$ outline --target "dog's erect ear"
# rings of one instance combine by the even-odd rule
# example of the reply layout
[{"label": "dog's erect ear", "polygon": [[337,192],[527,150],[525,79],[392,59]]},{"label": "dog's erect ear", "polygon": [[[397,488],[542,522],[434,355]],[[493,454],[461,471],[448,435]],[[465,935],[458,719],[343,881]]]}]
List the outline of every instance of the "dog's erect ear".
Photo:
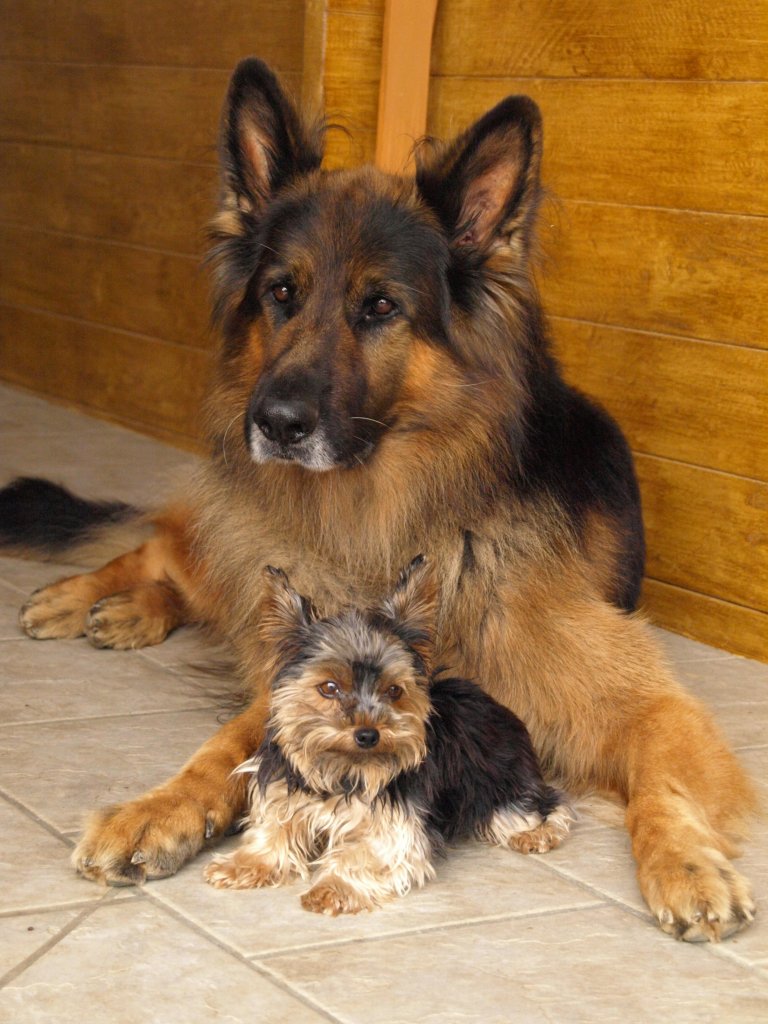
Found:
[{"label": "dog's erect ear", "polygon": [[249,58],[237,65],[231,80],[223,117],[221,150],[224,184],[241,210],[258,213],[275,191],[290,180],[319,167],[322,159],[322,131],[318,125],[311,126],[304,123],[274,74],[261,59]]},{"label": "dog's erect ear", "polygon": [[527,243],[539,196],[539,179],[542,139],[541,115],[535,102],[526,96],[511,96],[501,102],[451,143],[444,144],[426,140],[416,151],[417,170],[416,181],[422,197],[436,212],[456,247],[485,252],[499,244],[509,243],[513,238]]},{"label": "dog's erect ear", "polygon": [[267,565],[264,570],[265,592],[259,609],[258,626],[260,635],[266,646],[268,657],[273,658],[275,667],[279,668],[296,655],[306,640],[309,626],[318,616],[311,602],[292,588],[286,575],[282,570]]},{"label": "dog's erect ear", "polygon": [[434,652],[437,609],[437,586],[434,572],[423,555],[419,555],[401,572],[393,592],[382,604],[379,611],[391,623],[393,631],[421,658],[428,673],[432,664]]}]

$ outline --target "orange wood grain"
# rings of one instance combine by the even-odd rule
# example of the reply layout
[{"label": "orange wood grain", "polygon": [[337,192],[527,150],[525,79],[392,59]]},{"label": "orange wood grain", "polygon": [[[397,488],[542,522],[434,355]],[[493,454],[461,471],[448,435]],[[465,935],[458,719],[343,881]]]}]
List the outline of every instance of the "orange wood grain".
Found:
[{"label": "orange wood grain", "polygon": [[213,215],[218,186],[218,174],[215,167],[72,149],[29,143],[0,143],[0,221],[116,241],[199,256],[205,249],[205,225]]},{"label": "orange wood grain", "polygon": [[768,290],[764,288],[766,262],[768,258],[768,219],[761,217],[730,216],[565,200],[544,212],[542,230],[546,257],[541,273],[544,301],[551,314],[638,329],[765,348],[768,344],[765,327],[768,310]]},{"label": "orange wood grain", "polygon": [[768,614],[656,580],[645,579],[643,591],[643,609],[651,621],[665,628],[743,656],[768,662]]},{"label": "orange wood grain", "polygon": [[761,81],[747,83],[652,80],[625,81],[605,80],[522,79],[511,76],[495,78],[433,77],[430,94],[429,131],[438,135],[450,135],[510,93],[530,94],[542,108],[545,129],[544,174],[546,183],[560,197],[616,203],[762,215],[768,213],[768,189],[758,187],[768,162],[768,83]]},{"label": "orange wood grain", "polygon": [[401,172],[406,168],[414,144],[426,131],[429,82],[429,65],[432,35],[438,0],[387,0],[385,11],[382,51],[382,66],[377,126],[376,164],[386,171]]},{"label": "orange wood grain", "polygon": [[199,262],[193,257],[8,225],[0,224],[0,263],[4,267],[0,279],[0,301],[13,305],[41,309],[194,347],[210,347],[211,341],[208,325],[208,280]]},{"label": "orange wood grain", "polygon": [[515,0],[514,4],[500,5],[497,0],[447,0],[439,4],[432,58],[433,74],[453,75],[576,78],[756,80],[768,78],[768,22],[763,4],[752,0],[730,0],[725,4],[714,4],[709,0],[636,0],[619,4],[612,0],[560,0],[556,3],[543,3],[539,0]]}]

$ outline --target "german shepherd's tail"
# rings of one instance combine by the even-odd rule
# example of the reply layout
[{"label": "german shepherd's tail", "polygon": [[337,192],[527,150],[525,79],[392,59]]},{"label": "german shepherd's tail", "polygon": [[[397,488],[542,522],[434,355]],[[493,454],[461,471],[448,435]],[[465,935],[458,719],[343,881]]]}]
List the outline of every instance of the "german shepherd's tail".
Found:
[{"label": "german shepherd's tail", "polygon": [[66,562],[87,567],[99,565],[142,543],[151,534],[151,521],[146,513],[126,503],[115,501],[92,501],[78,497],[62,486],[40,478],[19,477],[0,490],[0,553],[39,561]]}]

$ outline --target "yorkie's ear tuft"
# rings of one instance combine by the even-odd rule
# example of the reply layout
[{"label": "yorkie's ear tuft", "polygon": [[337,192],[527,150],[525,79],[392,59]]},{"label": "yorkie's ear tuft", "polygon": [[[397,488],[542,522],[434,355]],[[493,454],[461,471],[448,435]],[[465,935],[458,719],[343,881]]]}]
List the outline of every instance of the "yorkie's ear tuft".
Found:
[{"label": "yorkie's ear tuft", "polygon": [[400,573],[394,591],[380,606],[379,611],[390,623],[393,630],[421,659],[427,675],[433,662],[437,611],[437,585],[434,571],[424,555],[420,554]]},{"label": "yorkie's ear tuft", "polygon": [[309,627],[317,618],[317,613],[310,600],[293,589],[285,572],[272,566],[266,566],[264,570],[265,589],[259,616],[259,629],[261,637],[275,657],[277,667],[284,664],[297,654],[307,639]]}]

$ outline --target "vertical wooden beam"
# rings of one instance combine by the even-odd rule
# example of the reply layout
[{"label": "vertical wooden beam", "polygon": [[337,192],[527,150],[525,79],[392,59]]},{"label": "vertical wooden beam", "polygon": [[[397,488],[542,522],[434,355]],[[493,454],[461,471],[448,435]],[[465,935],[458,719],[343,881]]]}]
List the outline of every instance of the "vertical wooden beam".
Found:
[{"label": "vertical wooden beam", "polygon": [[376,164],[383,170],[397,173],[406,170],[414,142],[425,133],[426,128],[431,46],[437,4],[437,0],[386,0],[384,22],[376,150]]}]

